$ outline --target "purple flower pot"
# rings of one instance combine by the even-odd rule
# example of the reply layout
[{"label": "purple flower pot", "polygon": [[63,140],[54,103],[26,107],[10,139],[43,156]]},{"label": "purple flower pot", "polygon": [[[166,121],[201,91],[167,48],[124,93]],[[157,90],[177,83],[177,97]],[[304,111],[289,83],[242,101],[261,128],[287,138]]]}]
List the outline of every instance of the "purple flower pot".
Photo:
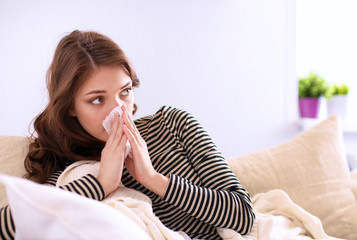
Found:
[{"label": "purple flower pot", "polygon": [[299,101],[299,105],[300,113],[301,117],[313,118],[317,118],[318,116],[320,101],[320,99],[318,98],[300,98]]}]

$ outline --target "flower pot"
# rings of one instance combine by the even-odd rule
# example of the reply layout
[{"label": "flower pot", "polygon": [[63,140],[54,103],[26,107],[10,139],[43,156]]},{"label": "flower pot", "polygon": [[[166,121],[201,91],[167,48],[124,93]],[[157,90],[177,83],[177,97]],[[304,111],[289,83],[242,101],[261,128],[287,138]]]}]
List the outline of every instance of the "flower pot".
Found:
[{"label": "flower pot", "polygon": [[320,102],[320,98],[300,98],[299,100],[299,104],[300,114],[302,118],[316,118],[318,117]]},{"label": "flower pot", "polygon": [[327,103],[327,114],[330,115],[337,113],[336,114],[340,115],[341,119],[345,120],[346,118],[347,113],[348,95],[334,95],[331,100],[330,99]]}]

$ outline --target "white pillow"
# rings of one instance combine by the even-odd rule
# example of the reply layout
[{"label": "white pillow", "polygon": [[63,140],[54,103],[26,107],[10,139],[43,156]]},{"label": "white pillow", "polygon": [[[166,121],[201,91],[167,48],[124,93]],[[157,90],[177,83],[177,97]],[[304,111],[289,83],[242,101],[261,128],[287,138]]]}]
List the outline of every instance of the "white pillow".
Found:
[{"label": "white pillow", "polygon": [[357,239],[357,201],[351,189],[351,177],[346,159],[343,145],[342,134],[339,123],[339,119],[337,115],[333,115],[323,122],[316,126],[300,134],[289,141],[275,147],[265,149],[237,158],[227,159],[228,163],[242,184],[252,196],[273,189],[281,189],[288,193],[289,197],[296,203],[312,214],[320,218],[328,235],[341,238],[352,239]]},{"label": "white pillow", "polygon": [[[29,149],[28,148],[30,141],[27,137],[13,136],[0,136],[0,174],[4,174],[13,176],[22,177],[27,173],[24,166],[24,160]],[[8,202],[6,197],[6,193],[4,185],[0,184],[0,208],[5,206]]]},{"label": "white pillow", "polygon": [[12,212],[14,222],[16,226],[16,239],[35,239],[39,240],[56,239],[142,239],[150,239],[148,235],[137,225],[129,218],[115,209],[100,202],[83,197],[77,194],[65,191],[58,188],[42,185],[24,179],[0,175],[0,182],[6,184],[10,208]]}]

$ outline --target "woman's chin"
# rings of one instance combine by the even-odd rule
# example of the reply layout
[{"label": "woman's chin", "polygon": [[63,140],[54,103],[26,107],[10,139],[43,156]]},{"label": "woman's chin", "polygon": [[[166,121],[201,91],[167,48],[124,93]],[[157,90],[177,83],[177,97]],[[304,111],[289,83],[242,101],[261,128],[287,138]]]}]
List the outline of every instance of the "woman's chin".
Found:
[{"label": "woman's chin", "polygon": [[101,141],[106,142],[107,141],[109,137],[108,133],[104,130],[101,135],[96,138],[99,139]]}]

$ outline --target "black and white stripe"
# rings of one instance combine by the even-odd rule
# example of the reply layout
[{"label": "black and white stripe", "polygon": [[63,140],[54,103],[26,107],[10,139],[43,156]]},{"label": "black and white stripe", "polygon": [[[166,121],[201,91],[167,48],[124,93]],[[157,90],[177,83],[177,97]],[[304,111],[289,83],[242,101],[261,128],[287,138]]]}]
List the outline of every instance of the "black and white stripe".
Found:
[{"label": "black and white stripe", "polygon": [[80,195],[89,198],[100,201],[104,199],[105,195],[104,191],[96,177],[95,177],[91,174],[87,174],[81,178],[73,181],[71,183],[61,186],[60,187],[60,188],[71,192],[75,192]]},{"label": "black and white stripe", "polygon": [[15,226],[12,218],[11,213],[9,206],[7,206],[5,207],[0,209],[0,239],[14,239],[15,231]]},{"label": "black and white stripe", "polygon": [[53,173],[52,173],[50,177],[46,180],[45,184],[48,185],[52,186],[56,186],[56,184],[57,180],[63,171],[57,171]]}]

